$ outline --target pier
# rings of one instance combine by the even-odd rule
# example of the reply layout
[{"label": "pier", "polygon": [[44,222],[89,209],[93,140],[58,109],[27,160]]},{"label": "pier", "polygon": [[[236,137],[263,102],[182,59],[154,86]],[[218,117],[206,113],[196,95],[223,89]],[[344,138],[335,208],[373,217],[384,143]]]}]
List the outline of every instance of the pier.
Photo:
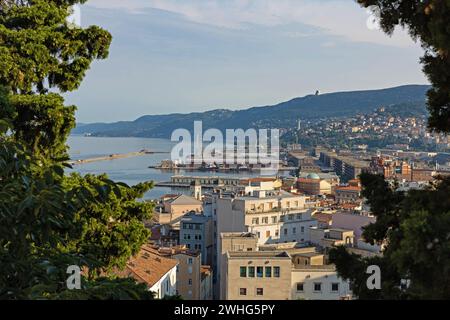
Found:
[{"label": "pier", "polygon": [[69,162],[70,165],[79,165],[104,161],[114,160],[127,158],[141,156],[152,154],[167,153],[165,152],[150,151],[145,149],[138,152],[133,152],[121,154],[111,154],[111,155],[92,158],[87,159],[83,159],[72,161]]}]

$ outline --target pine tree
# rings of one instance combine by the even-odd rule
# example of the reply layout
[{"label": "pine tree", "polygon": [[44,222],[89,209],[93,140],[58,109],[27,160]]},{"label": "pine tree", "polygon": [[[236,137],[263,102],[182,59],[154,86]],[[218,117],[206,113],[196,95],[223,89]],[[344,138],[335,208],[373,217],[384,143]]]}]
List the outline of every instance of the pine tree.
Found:
[{"label": "pine tree", "polygon": [[[115,183],[104,176],[65,175],[65,170],[68,166],[67,139],[75,124],[75,106],[66,106],[61,93],[77,90],[93,60],[107,58],[112,37],[108,32],[96,26],[83,28],[71,25],[66,21],[74,4],[83,4],[87,0],[0,0],[0,270],[0,299],[70,299],[116,299],[148,299],[152,298],[145,285],[137,284],[132,279],[116,279],[108,273],[116,268],[123,268],[131,255],[136,254],[150,234],[141,221],[149,217],[152,207],[149,203],[135,201],[151,188],[151,183],[144,183],[134,187]],[[82,290],[68,291],[66,284],[66,268],[72,264],[83,268]]]}]

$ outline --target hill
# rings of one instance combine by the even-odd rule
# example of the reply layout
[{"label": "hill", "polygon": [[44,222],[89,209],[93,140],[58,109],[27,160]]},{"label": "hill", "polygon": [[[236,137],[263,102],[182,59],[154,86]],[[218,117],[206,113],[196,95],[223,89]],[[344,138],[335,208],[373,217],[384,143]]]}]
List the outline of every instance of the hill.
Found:
[{"label": "hill", "polygon": [[255,107],[248,109],[235,111],[220,109],[198,113],[159,115],[152,115],[144,116],[134,121],[125,121],[114,123],[79,124],[73,132],[75,134],[91,134],[95,136],[169,138],[174,130],[180,128],[192,129],[194,121],[203,121],[204,130],[211,128],[226,129],[247,128],[289,128],[295,126],[298,119],[306,120],[323,119],[334,117],[343,117],[356,114],[369,114],[381,106],[390,107],[403,104],[402,113],[405,105],[412,102],[422,104],[425,111],[426,93],[430,87],[425,85],[408,85],[388,89],[331,93],[320,95],[311,95],[295,99],[272,106]]}]

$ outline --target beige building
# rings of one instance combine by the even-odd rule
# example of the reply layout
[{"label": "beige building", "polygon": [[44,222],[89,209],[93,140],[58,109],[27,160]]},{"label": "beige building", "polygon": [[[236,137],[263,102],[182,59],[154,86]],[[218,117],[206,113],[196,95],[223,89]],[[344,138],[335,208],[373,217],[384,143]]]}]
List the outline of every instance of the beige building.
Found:
[{"label": "beige building", "polygon": [[339,245],[349,246],[353,246],[355,242],[354,230],[333,228],[328,229],[324,229],[316,227],[310,228],[311,239],[311,243],[325,249],[331,248],[335,246],[341,246]]},{"label": "beige building", "polygon": [[309,195],[326,195],[332,193],[332,184],[325,179],[321,179],[319,175],[315,173],[311,173],[305,178],[299,178],[297,182],[297,189],[302,192]]},{"label": "beige building", "polygon": [[212,282],[212,271],[209,266],[203,266],[201,262],[201,255],[199,251],[194,251],[182,246],[166,248],[159,248],[158,253],[164,257],[169,257],[176,260],[178,263],[176,270],[176,275],[177,279],[176,286],[176,292],[185,300],[199,300],[212,299],[212,295],[211,286],[207,283]]},{"label": "beige building", "polygon": [[220,298],[224,300],[286,300],[290,299],[291,293],[291,259],[286,252],[265,251],[259,252],[226,252],[225,269],[223,274],[225,282],[225,295]]},{"label": "beige building", "polygon": [[220,233],[220,240],[218,244],[217,267],[216,274],[216,278],[215,297],[218,299],[224,296],[226,292],[225,285],[226,278],[221,276],[226,269],[226,256],[228,252],[249,252],[257,250],[257,244],[258,240],[255,234],[248,233]]},{"label": "beige building", "polygon": [[203,208],[202,201],[198,200],[193,197],[188,196],[184,195],[179,195],[165,201],[155,209],[154,215],[154,219],[156,223],[163,225],[171,225],[175,229],[179,229],[180,225],[180,221],[183,217],[183,216],[192,211],[198,213],[202,212]]},{"label": "beige building", "polygon": [[299,248],[294,244],[262,245],[259,251],[249,251],[227,252],[223,271],[223,287],[221,299],[228,300],[330,300],[352,299],[349,283],[338,276],[334,266],[326,264],[324,253],[317,252],[315,247],[307,247]]}]

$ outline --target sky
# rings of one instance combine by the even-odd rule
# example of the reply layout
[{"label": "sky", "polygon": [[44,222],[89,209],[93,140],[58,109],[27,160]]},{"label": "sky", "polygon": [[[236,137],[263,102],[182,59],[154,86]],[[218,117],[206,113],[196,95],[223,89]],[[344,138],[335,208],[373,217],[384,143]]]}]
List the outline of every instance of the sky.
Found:
[{"label": "sky", "polygon": [[368,10],[360,7],[352,0],[90,0],[79,9],[81,26],[98,25],[113,33],[109,59],[94,62],[79,90],[65,95],[67,103],[78,105],[77,121],[85,123],[133,120],[143,115],[192,112],[223,108],[234,110],[275,104],[319,91],[323,93],[384,88],[408,84],[423,84],[428,83],[421,70],[419,59],[423,52],[419,44],[413,42],[405,30],[397,30],[392,37],[386,36],[379,28]]}]

